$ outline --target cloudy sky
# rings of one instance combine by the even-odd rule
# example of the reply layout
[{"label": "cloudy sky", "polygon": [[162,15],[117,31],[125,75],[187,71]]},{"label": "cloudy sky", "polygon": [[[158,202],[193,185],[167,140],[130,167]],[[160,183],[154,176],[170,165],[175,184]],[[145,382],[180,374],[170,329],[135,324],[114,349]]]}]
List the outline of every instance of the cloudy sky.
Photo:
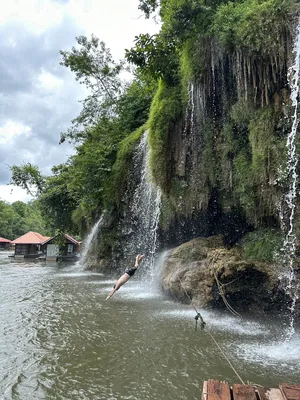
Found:
[{"label": "cloudy sky", "polygon": [[77,100],[84,98],[83,89],[66,68],[59,65],[59,49],[68,50],[74,45],[76,36],[94,34],[106,43],[116,60],[124,57],[124,49],[132,46],[135,35],[148,32],[153,33],[159,29],[153,21],[145,20],[138,8],[138,0],[0,0],[1,11],[0,16],[0,198],[9,202],[19,200],[26,201],[30,198],[22,189],[7,185],[10,179],[9,165],[30,162],[39,166],[43,173],[50,174],[52,166],[65,161],[72,152],[72,148],[66,143],[58,145],[60,133],[68,128],[71,120],[79,114],[81,107]]}]

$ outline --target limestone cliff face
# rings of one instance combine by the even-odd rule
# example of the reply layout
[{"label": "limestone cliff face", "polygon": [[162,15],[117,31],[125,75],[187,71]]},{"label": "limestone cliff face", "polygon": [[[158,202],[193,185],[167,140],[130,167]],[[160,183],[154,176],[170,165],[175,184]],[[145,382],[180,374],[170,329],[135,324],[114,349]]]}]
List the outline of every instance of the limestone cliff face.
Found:
[{"label": "limestone cliff face", "polygon": [[222,236],[214,236],[206,238],[196,238],[173,249],[169,254],[165,261],[162,274],[162,286],[165,292],[178,300],[189,303],[191,298],[194,305],[201,307],[211,307],[226,308],[225,301],[238,312],[261,312],[281,309],[284,296],[279,287],[278,277],[273,264],[245,261],[242,251],[239,247],[225,248]]},{"label": "limestone cliff face", "polygon": [[286,177],[284,172],[286,163],[286,140],[291,127],[290,89],[288,83],[288,71],[291,63],[294,23],[292,18],[289,24],[284,20],[278,22],[277,36],[272,43],[261,38],[259,51],[249,45],[232,45],[229,49],[216,37],[201,37],[185,43],[182,58],[181,81],[171,85],[161,80],[158,92],[152,104],[149,123],[150,128],[151,164],[154,178],[163,191],[162,215],[161,219],[162,237],[165,244],[173,244],[196,236],[219,234],[224,234],[227,242],[234,244],[247,230],[280,227],[278,207],[284,196]]},{"label": "limestone cliff face", "polygon": [[[274,288],[272,265],[275,253],[282,241],[280,214],[277,209],[286,194],[287,176],[285,169],[287,158],[286,143],[291,127],[292,110],[288,80],[288,72],[292,62],[294,33],[297,14],[292,0],[280,5],[274,2],[265,8],[248,24],[248,11],[241,2],[227,4],[238,20],[228,29],[227,11],[220,13],[211,35],[197,33],[182,40],[178,52],[180,56],[180,67],[173,82],[164,79],[160,80],[158,90],[153,100],[147,125],[150,156],[150,166],[153,179],[162,191],[161,212],[158,228],[159,241],[162,248],[175,247],[194,238],[223,234],[225,245],[209,246],[209,239],[201,239],[205,255],[200,252],[189,267],[174,253],[166,264],[166,273],[163,285],[170,293],[178,295],[176,273],[187,268],[183,281],[192,282],[193,295],[200,304],[216,303],[213,259],[221,258],[226,270],[217,269],[220,278],[225,279],[228,272],[235,276],[234,270],[244,272],[254,289],[256,280],[263,282],[263,292],[269,294]],[[126,161],[119,170],[120,198],[112,211],[113,221],[110,228],[102,233],[99,259],[105,258],[104,265],[115,266],[125,255],[126,244],[135,230],[133,221],[128,221],[130,198],[135,192],[132,175],[122,172],[132,170],[134,153],[142,134],[135,137],[129,150],[119,152]],[[244,246],[248,253],[246,262],[238,248],[224,246],[233,246],[241,240],[245,241]],[[295,234],[300,238],[300,215],[297,207],[295,215]],[[234,297],[234,284],[227,287]],[[253,4],[259,12],[262,1]],[[245,290],[253,291],[245,283]],[[201,290],[195,289],[204,282]],[[300,162],[296,170],[299,175]],[[236,298],[241,297],[236,290]],[[197,277],[190,278],[195,273]]]}]

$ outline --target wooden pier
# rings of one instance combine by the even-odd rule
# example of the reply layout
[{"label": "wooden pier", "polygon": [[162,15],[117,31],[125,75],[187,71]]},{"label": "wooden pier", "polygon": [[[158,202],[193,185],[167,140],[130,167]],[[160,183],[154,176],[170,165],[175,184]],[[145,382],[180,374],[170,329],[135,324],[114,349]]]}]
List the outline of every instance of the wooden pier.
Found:
[{"label": "wooden pier", "polygon": [[231,386],[226,382],[214,380],[209,380],[204,382],[202,396],[202,400],[300,400],[300,385],[285,383],[280,384],[278,388],[271,388],[253,385],[235,384]]}]

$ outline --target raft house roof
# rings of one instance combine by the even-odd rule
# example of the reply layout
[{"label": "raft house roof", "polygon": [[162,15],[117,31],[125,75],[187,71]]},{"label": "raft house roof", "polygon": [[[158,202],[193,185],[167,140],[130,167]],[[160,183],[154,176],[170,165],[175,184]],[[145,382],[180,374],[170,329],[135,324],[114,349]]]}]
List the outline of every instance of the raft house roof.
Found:
[{"label": "raft house roof", "polygon": [[[79,242],[74,238],[71,236],[67,234],[63,234],[65,238],[72,242],[73,243],[77,245],[81,243],[82,242]],[[46,244],[59,235],[56,235],[52,237],[48,237],[43,243],[44,244]]]},{"label": "raft house roof", "polygon": [[0,243],[13,243],[11,241],[5,238],[0,237]]},{"label": "raft house roof", "polygon": [[42,244],[46,241],[49,240],[49,237],[44,236],[39,233],[30,231],[30,232],[27,233],[12,241],[11,243],[14,244],[37,244],[41,245]]}]

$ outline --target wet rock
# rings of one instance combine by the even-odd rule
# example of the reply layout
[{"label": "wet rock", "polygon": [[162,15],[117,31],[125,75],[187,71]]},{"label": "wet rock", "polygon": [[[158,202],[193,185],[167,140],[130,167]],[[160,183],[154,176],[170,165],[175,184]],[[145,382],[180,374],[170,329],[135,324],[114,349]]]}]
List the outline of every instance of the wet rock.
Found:
[{"label": "wet rock", "polygon": [[162,286],[165,292],[174,298],[187,303],[192,300],[194,304],[201,307],[206,306],[225,308],[227,303],[237,311],[243,311],[266,310],[278,303],[277,294],[278,279],[275,266],[264,263],[246,261],[240,248],[236,247],[230,248],[225,248],[222,236],[214,236],[206,238],[198,238],[185,243],[171,251],[165,261],[162,274]]}]

